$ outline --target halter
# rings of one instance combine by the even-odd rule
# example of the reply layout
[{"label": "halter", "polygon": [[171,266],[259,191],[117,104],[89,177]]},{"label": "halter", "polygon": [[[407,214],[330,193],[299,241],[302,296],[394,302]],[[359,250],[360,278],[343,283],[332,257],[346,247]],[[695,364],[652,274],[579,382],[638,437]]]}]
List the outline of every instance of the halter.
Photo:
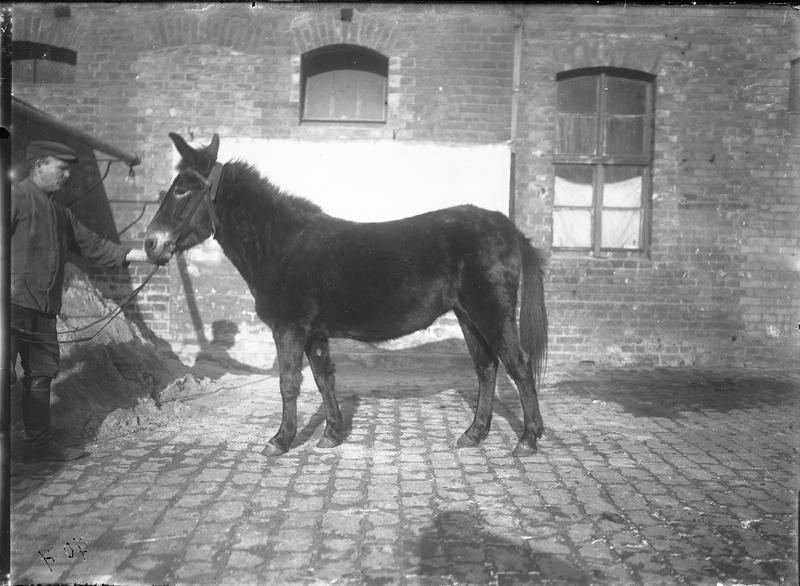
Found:
[{"label": "halter", "polygon": [[193,169],[189,168],[185,170],[197,178],[204,184],[201,196],[196,202],[190,214],[183,218],[176,228],[175,233],[175,244],[179,240],[188,223],[194,218],[200,207],[201,202],[205,201],[208,208],[211,227],[211,236],[215,235],[218,224],[218,219],[214,210],[214,204],[219,186],[222,169],[222,163],[215,163],[207,179],[200,174],[200,173]]}]

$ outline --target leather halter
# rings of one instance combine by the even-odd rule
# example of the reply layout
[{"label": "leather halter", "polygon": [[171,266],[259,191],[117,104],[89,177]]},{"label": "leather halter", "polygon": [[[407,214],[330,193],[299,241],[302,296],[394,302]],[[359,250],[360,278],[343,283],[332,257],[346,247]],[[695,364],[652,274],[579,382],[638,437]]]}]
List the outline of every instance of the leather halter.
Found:
[{"label": "leather halter", "polygon": [[218,220],[214,208],[214,204],[219,187],[222,168],[222,163],[215,163],[207,179],[200,174],[200,173],[190,168],[185,170],[196,177],[203,182],[204,186],[200,197],[189,215],[182,220],[176,230],[176,235],[175,242],[179,240],[187,224],[194,218],[200,207],[200,202],[205,201],[208,207],[210,221],[211,236],[215,235],[218,224]]},{"label": "leather halter", "polygon": [[212,236],[215,235],[218,223],[218,219],[214,209],[214,205],[219,187],[220,183],[222,168],[223,167],[221,163],[215,163],[209,175],[207,189],[205,196],[208,206],[211,225],[211,232]]}]

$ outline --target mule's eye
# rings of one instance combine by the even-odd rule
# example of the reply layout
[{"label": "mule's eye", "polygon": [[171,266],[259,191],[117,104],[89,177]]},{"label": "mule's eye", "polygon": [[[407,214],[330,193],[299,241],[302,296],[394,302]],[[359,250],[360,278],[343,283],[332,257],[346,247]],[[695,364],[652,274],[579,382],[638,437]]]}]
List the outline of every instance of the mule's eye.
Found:
[{"label": "mule's eye", "polygon": [[174,190],[174,196],[178,198],[182,198],[186,196],[189,192],[188,190],[182,187],[176,186]]}]

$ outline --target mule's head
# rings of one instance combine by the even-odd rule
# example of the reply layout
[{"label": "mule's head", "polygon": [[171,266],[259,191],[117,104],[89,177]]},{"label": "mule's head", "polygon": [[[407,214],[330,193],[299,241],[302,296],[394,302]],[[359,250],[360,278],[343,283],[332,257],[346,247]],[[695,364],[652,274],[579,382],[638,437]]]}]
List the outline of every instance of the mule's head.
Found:
[{"label": "mule's head", "polygon": [[169,189],[163,196],[158,210],[146,230],[144,248],[151,261],[157,264],[166,264],[175,252],[186,250],[209,238],[213,234],[215,221],[213,205],[213,196],[219,180],[219,164],[216,173],[211,173],[215,168],[219,146],[219,136],[214,134],[212,142],[203,148],[196,149],[188,145],[182,137],[174,133],[169,135],[182,158],[177,168],[178,172]]}]

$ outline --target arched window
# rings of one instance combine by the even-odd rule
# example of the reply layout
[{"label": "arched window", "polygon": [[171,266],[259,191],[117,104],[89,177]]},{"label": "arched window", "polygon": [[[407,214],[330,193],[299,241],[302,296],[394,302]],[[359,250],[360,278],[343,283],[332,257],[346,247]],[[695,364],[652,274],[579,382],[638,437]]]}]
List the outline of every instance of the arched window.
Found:
[{"label": "arched window", "polygon": [[301,60],[301,121],[386,122],[386,112],[388,68],[388,57],[368,48],[352,45],[341,44],[322,47],[305,53]]},{"label": "arched window", "polygon": [[556,80],[558,84],[553,225],[553,247],[557,249],[589,250],[596,254],[606,251],[633,251],[645,249],[649,230],[647,222],[653,157],[652,139],[653,125],[654,76],[643,72],[616,68],[587,68],[557,74]]},{"label": "arched window", "polygon": [[74,83],[74,67],[77,62],[77,55],[75,51],[69,49],[41,43],[29,41],[15,40],[12,44],[12,82],[17,83]]}]

